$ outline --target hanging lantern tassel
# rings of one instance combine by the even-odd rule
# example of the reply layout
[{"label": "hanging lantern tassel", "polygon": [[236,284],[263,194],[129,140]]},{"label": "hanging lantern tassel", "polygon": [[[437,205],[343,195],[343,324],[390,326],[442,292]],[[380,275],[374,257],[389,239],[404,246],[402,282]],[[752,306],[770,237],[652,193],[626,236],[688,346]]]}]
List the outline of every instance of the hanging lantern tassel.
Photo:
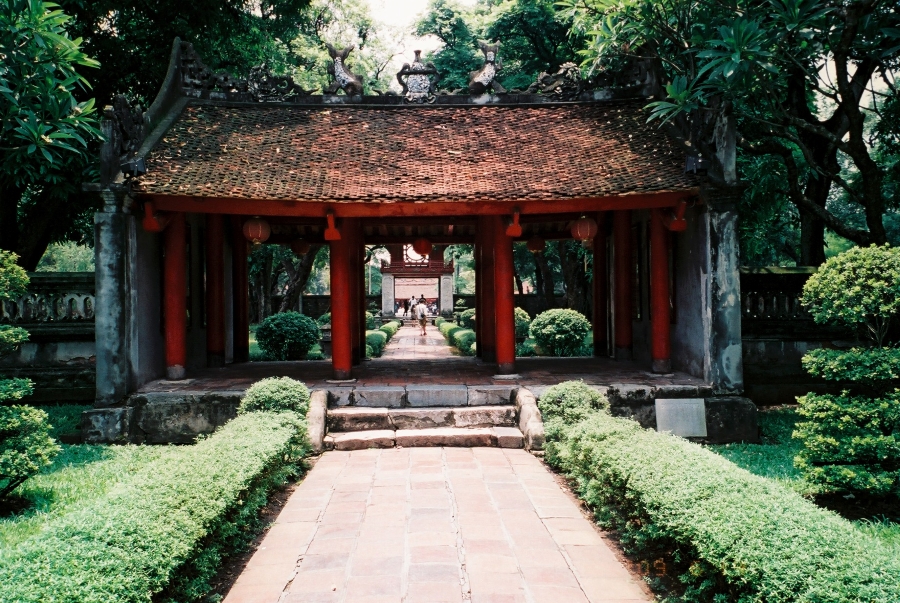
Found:
[{"label": "hanging lantern tassel", "polygon": [[246,221],[243,226],[243,233],[246,239],[256,245],[265,242],[269,237],[271,233],[270,225],[267,221],[257,216]]},{"label": "hanging lantern tassel", "polygon": [[293,253],[299,256],[307,254],[310,250],[310,245],[309,241],[302,239],[295,239],[290,243],[290,247]]},{"label": "hanging lantern tassel", "polygon": [[533,253],[542,253],[545,248],[545,240],[537,235],[533,236],[527,241],[526,246],[529,251]]},{"label": "hanging lantern tassel", "polygon": [[413,250],[419,255],[426,258],[430,255],[432,248],[431,242],[424,238],[420,238],[415,240],[413,244]]},{"label": "hanging lantern tassel", "polygon": [[507,236],[514,238],[518,237],[522,235],[522,228],[519,223],[520,213],[517,207],[513,212],[512,223],[507,226],[506,233]]},{"label": "hanging lantern tassel", "polygon": [[597,232],[597,225],[596,221],[588,217],[583,216],[574,222],[571,228],[571,234],[574,239],[584,241],[593,239]]},{"label": "hanging lantern tassel", "polygon": [[339,231],[335,226],[335,218],[333,212],[329,211],[326,215],[327,223],[327,227],[324,233],[324,240],[329,241],[336,241],[341,240],[341,236]]}]

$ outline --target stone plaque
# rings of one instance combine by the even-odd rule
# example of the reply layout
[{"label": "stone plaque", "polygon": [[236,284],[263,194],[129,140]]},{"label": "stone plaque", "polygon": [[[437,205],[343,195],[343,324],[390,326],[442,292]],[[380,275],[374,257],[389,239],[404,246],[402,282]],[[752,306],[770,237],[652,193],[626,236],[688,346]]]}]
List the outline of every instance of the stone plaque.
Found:
[{"label": "stone plaque", "polygon": [[658,432],[668,432],[681,437],[707,437],[705,402],[703,398],[686,398],[684,399],[656,399],[655,404],[657,427]]}]

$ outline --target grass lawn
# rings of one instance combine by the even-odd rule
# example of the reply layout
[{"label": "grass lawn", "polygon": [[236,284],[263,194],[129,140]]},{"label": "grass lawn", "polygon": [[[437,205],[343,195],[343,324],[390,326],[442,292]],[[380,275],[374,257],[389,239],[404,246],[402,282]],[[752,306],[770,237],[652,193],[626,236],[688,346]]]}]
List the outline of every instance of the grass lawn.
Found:
[{"label": "grass lawn", "polygon": [[[741,467],[757,475],[775,480],[791,488],[806,497],[813,497],[817,492],[814,487],[804,482],[799,472],[794,466],[794,458],[802,445],[791,437],[798,418],[794,408],[782,408],[760,412],[759,421],[761,436],[761,444],[731,444],[709,447],[714,451]],[[896,547],[900,555],[900,523],[890,521],[884,518],[852,522],[858,529],[878,538],[887,545]]]},{"label": "grass lawn", "polygon": [[[119,481],[142,467],[149,462],[169,453],[170,449],[165,447],[84,445],[64,445],[51,466],[27,481],[16,493],[32,503],[30,507],[16,515],[0,518],[0,549],[11,547],[39,531],[48,520],[65,514],[83,503],[93,501],[103,495]],[[54,437],[77,429],[81,413],[91,406],[73,405],[42,407],[49,415]]]}]

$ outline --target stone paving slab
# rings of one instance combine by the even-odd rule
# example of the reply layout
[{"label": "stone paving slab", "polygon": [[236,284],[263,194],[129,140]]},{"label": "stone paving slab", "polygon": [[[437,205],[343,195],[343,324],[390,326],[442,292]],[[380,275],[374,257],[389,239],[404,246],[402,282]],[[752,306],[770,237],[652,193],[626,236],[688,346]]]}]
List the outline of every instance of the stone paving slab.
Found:
[{"label": "stone paving slab", "polygon": [[621,564],[599,533],[539,460],[523,450],[488,448],[408,448],[325,453],[293,494],[227,597],[225,603],[375,602],[434,603],[524,602],[531,603],[646,603],[653,600],[647,589]]}]

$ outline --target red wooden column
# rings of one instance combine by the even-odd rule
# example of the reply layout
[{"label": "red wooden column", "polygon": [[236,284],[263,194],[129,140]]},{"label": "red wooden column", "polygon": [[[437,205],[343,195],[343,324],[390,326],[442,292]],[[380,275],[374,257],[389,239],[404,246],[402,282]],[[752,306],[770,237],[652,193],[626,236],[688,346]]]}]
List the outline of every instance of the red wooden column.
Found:
[{"label": "red wooden column", "polygon": [[233,306],[233,362],[238,363],[247,362],[249,358],[249,292],[248,243],[243,235],[242,228],[242,218],[236,216],[231,218],[232,234],[232,284]]},{"label": "red wooden column", "polygon": [[220,367],[225,365],[225,320],[224,261],[224,217],[220,214],[206,214],[206,281],[207,365],[211,367]]},{"label": "red wooden column", "polygon": [[164,320],[166,375],[167,379],[178,380],[185,378],[187,309],[186,304],[187,290],[186,257],[186,225],[184,213],[174,213],[168,226],[164,232]]},{"label": "red wooden column", "polygon": [[628,360],[632,358],[632,319],[633,297],[632,289],[633,277],[633,262],[631,244],[631,212],[627,210],[614,211],[613,223],[614,235],[614,330],[615,358],[619,360]]},{"label": "red wooden column", "polygon": [[670,310],[668,244],[668,233],[664,223],[662,210],[656,209],[651,212],[650,231],[650,263],[651,345],[652,371],[658,373],[671,373]]},{"label": "red wooden column", "polygon": [[477,318],[483,324],[480,332],[482,340],[477,342],[478,347],[482,349],[481,359],[487,362],[496,362],[496,331],[493,326],[496,320],[495,297],[495,277],[494,262],[495,230],[491,216],[481,216],[478,222],[478,229],[482,232],[481,279],[482,291],[479,295],[481,303]]},{"label": "red wooden column", "polygon": [[514,286],[514,273],[512,240],[506,233],[506,228],[500,216],[490,216],[493,228],[494,284],[495,336],[495,353],[499,374],[514,374],[515,369]]},{"label": "red wooden column", "polygon": [[484,244],[483,233],[478,222],[476,229],[474,252],[475,290],[475,307],[476,311],[475,315],[476,349],[476,357],[481,358],[483,354],[483,344],[482,330],[483,321],[478,318],[482,312],[482,305],[481,301],[484,289],[483,280],[483,260],[482,255],[484,248]]},{"label": "red wooden column", "polygon": [[605,357],[609,355],[608,346],[608,270],[606,216],[606,212],[599,212],[596,217],[597,225],[597,233],[593,241],[593,286],[592,290],[593,306],[592,326],[593,330],[593,354],[597,357]]},{"label": "red wooden column", "polygon": [[342,238],[346,240],[348,248],[351,318],[351,356],[353,366],[358,365],[365,354],[364,341],[365,335],[364,324],[364,305],[362,301],[362,278],[361,243],[362,239],[360,230],[361,224],[358,219],[344,218],[341,232]]},{"label": "red wooden column", "polygon": [[344,225],[338,223],[338,228],[341,232],[341,239],[330,243],[330,280],[332,320],[332,361],[334,378],[340,380],[350,379],[352,367],[352,327],[353,317],[350,262],[351,244],[350,237],[346,236]]}]

